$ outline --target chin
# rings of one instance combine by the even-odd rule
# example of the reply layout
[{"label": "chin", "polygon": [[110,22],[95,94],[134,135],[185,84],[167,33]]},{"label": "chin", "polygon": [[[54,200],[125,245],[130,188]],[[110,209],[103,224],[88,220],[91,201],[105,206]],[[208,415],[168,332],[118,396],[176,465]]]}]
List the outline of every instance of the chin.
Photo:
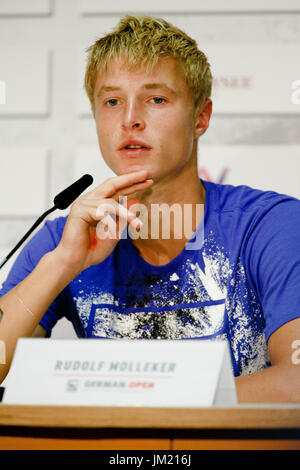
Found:
[{"label": "chin", "polygon": [[148,172],[147,180],[148,179],[153,178],[153,171],[150,170],[146,165],[142,164],[135,163],[135,164],[129,166],[120,170],[120,174],[126,174],[135,172],[143,170],[147,170]]}]

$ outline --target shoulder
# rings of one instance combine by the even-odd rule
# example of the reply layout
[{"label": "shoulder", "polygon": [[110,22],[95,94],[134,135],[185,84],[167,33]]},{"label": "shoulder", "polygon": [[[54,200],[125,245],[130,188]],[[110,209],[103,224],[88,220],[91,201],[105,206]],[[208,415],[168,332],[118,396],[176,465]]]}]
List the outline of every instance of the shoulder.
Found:
[{"label": "shoulder", "polygon": [[60,217],[56,219],[46,221],[42,227],[33,234],[29,240],[21,250],[14,262],[4,283],[0,292],[0,297],[10,290],[13,287],[24,279],[35,267],[43,256],[48,252],[54,250],[60,241],[64,226],[66,221],[66,217]]},{"label": "shoulder", "polygon": [[22,250],[21,255],[26,258],[30,261],[34,267],[37,263],[45,253],[51,251],[56,248],[60,241],[63,232],[67,217],[59,217],[52,220],[47,220],[44,224],[32,237]]},{"label": "shoulder", "polygon": [[210,182],[203,181],[208,197],[208,203],[211,207],[209,208],[221,212],[236,211],[240,210],[246,213],[253,213],[263,215],[267,213],[271,210],[277,212],[293,210],[300,211],[300,200],[291,196],[273,191],[268,191],[257,189],[244,185],[235,186],[218,184]]}]

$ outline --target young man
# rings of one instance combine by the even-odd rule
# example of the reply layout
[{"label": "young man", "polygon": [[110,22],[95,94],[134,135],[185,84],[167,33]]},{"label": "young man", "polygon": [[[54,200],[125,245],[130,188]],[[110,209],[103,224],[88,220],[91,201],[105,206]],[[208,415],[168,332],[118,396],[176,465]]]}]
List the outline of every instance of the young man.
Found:
[{"label": "young man", "polygon": [[[197,139],[208,129],[212,108],[210,97],[212,79],[208,62],[193,40],[180,30],[161,19],[128,17],[122,19],[115,31],[98,40],[90,49],[85,84],[95,119],[100,148],[104,159],[116,175],[74,202],[68,217],[46,223],[22,251],[2,288],[0,337],[7,345],[7,364],[2,367],[1,378],[6,376],[18,336],[49,336],[56,321],[64,315],[71,320],[79,337],[159,339],[227,339],[230,347],[239,402],[300,402],[300,368],[292,360],[295,341],[300,338],[300,299],[298,294],[300,285],[300,201],[272,192],[264,192],[241,186],[219,185],[199,180],[197,166]],[[169,237],[151,235],[157,228],[151,215],[152,208],[163,203],[165,208],[177,207],[173,218],[161,217],[170,231]],[[185,233],[178,237],[178,225],[187,220],[184,212],[191,207],[188,219],[191,224],[190,236]],[[115,225],[108,213],[115,214],[117,227],[122,237],[103,237],[105,226],[113,234]],[[140,207],[142,225],[134,212]],[[204,206],[204,213],[196,209]]]}]

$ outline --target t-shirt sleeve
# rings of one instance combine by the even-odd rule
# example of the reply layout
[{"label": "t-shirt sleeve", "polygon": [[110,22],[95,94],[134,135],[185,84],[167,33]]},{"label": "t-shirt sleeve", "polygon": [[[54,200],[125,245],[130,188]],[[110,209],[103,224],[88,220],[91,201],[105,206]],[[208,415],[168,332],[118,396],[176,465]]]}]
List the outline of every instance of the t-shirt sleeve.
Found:
[{"label": "t-shirt sleeve", "polygon": [[[59,232],[63,232],[57,230],[61,223],[61,218],[51,221],[47,221],[44,225],[29,241],[22,250],[16,259],[5,281],[4,281],[0,290],[0,298],[4,295],[29,275],[33,270],[41,259],[46,253],[55,249],[58,243]],[[52,303],[42,318],[40,324],[45,328],[47,333],[46,337],[50,337],[52,329],[59,319],[63,317],[65,310],[64,292],[62,292]]]},{"label": "t-shirt sleeve", "polygon": [[276,204],[268,211],[258,218],[247,244],[247,254],[251,275],[262,306],[265,323],[264,333],[267,341],[276,330],[287,322],[300,317],[300,201],[293,199],[286,199]]}]

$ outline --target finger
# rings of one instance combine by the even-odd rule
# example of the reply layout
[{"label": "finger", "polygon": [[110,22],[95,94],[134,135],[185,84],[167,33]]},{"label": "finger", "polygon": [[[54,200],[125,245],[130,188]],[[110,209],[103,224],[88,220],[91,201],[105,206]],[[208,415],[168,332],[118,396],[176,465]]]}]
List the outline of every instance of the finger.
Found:
[{"label": "finger", "polygon": [[102,240],[109,238],[112,239],[118,239],[117,229],[117,225],[115,221],[112,219],[110,215],[108,215],[102,219],[97,223],[96,230],[96,237]]},{"label": "finger", "polygon": [[117,206],[111,202],[101,202],[99,206],[97,207],[96,212],[96,216],[100,218],[102,218],[108,214],[111,213],[115,214],[118,212],[119,217],[120,216],[127,217],[134,217],[134,214],[123,206],[121,204],[119,208],[115,207]]},{"label": "finger", "polygon": [[111,213],[115,215],[118,214],[118,216],[125,218],[131,219],[135,218],[135,214],[125,207],[117,203],[116,201],[112,200],[107,201],[107,200],[102,201],[96,210],[96,214],[97,218],[102,218]]},{"label": "finger", "polygon": [[[108,215],[102,219],[97,223],[96,230],[96,236],[102,240],[107,238],[114,239],[119,239],[123,231],[127,224],[127,221],[122,217],[119,218],[117,222],[109,215]],[[134,219],[129,223],[136,229],[140,229],[143,224],[138,219]]]},{"label": "finger", "polygon": [[108,200],[105,200],[100,203],[96,210],[95,215],[97,220],[102,219],[108,214],[112,214],[116,215],[137,226],[143,222],[136,218],[136,215],[124,206],[123,206],[112,199]]},{"label": "finger", "polygon": [[130,173],[111,178],[94,190],[98,195],[100,197],[105,198],[110,197],[114,195],[119,191],[132,186],[137,183],[140,183],[146,180],[148,174],[147,170],[142,170],[138,172]]},{"label": "finger", "polygon": [[151,179],[149,179],[141,183],[134,184],[133,186],[129,187],[123,189],[118,191],[113,197],[117,200],[119,197],[126,196],[133,194],[138,191],[147,189],[149,187],[153,184],[153,180]]}]

